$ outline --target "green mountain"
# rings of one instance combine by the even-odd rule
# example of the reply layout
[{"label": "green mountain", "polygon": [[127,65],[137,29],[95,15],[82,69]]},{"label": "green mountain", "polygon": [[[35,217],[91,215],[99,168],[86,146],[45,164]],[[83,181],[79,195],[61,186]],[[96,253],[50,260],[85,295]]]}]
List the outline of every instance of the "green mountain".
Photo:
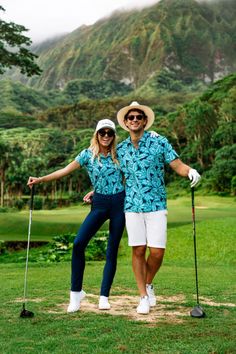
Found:
[{"label": "green mountain", "polygon": [[171,73],[177,81],[190,85],[195,80],[200,80],[204,83],[210,83],[236,70],[236,0],[197,1],[193,0],[163,0],[152,6],[139,11],[119,12],[113,13],[111,17],[103,19],[91,26],[83,26],[71,33],[53,41],[49,41],[34,48],[39,57],[38,61],[43,71],[42,76],[29,79],[27,83],[36,88],[47,89],[63,89],[70,80],[91,80],[97,82],[101,80],[110,80],[130,86],[134,89],[141,89],[143,93],[148,87],[158,85],[158,79],[163,70]]},{"label": "green mountain", "polygon": [[10,80],[0,80],[0,112],[19,113],[33,114],[39,111],[41,111],[53,106],[64,103],[62,99],[57,91],[48,91],[46,92],[42,90],[33,89],[24,85],[19,82],[15,82]]},{"label": "green mountain", "polygon": [[17,81],[13,81],[8,79],[0,80],[0,118],[7,115],[12,116],[21,114],[36,115],[41,112],[51,108],[60,106],[71,105],[87,99],[96,100],[102,99],[114,96],[125,96],[131,92],[131,88],[124,84],[109,80],[102,80],[98,83],[91,80],[71,80],[66,86],[64,90],[46,90],[31,88]]}]

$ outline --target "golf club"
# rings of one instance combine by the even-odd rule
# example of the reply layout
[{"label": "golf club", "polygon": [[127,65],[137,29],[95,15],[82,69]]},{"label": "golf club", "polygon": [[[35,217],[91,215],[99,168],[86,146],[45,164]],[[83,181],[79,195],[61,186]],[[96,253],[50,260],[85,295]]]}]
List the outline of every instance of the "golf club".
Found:
[{"label": "golf club", "polygon": [[192,206],[192,213],[193,227],[193,231],[194,249],[195,267],[196,286],[197,301],[197,305],[190,311],[190,315],[193,317],[198,318],[202,318],[206,316],[205,312],[204,312],[199,303],[199,299],[198,280],[197,262],[197,258],[196,239],[196,234],[195,215],[194,194],[194,187],[191,188]]},{"label": "golf club", "polygon": [[26,263],[24,282],[24,289],[23,306],[22,310],[20,314],[20,317],[25,318],[30,318],[34,316],[34,314],[33,312],[26,309],[25,307],[26,303],[27,285],[28,264],[29,252],[30,240],[31,232],[32,214],[33,208],[34,190],[34,184],[31,189],[30,209],[29,219],[28,234],[27,248]]}]

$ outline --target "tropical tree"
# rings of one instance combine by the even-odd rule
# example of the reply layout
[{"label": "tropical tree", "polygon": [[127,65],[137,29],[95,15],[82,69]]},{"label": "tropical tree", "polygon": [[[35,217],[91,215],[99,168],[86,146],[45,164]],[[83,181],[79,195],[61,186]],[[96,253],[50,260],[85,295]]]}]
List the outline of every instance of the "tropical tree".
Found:
[{"label": "tropical tree", "polygon": [[[32,42],[29,38],[23,35],[22,32],[28,31],[24,26],[16,24],[12,22],[5,22],[0,17],[0,74],[4,73],[7,68],[11,68],[14,66],[19,67],[22,74],[26,74],[27,76],[38,75],[41,73],[41,69],[39,67],[34,61],[38,57],[34,54],[27,48]],[[0,11],[5,11],[5,9],[0,5]]]},{"label": "tropical tree", "polygon": [[236,158],[236,144],[229,146],[225,146],[216,152],[216,157],[213,166],[209,172],[210,180],[212,189],[221,192],[230,192],[235,193],[236,166],[235,162]]},{"label": "tropical tree", "polygon": [[4,194],[6,175],[6,169],[8,168],[9,164],[9,156],[10,150],[9,146],[6,142],[1,139],[0,142],[0,184],[0,206],[3,207],[4,205]]}]

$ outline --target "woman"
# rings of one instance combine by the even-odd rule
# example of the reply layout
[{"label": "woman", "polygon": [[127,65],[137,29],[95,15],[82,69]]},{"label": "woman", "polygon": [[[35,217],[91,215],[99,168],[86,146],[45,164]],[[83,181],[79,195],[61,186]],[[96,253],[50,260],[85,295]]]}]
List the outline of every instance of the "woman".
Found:
[{"label": "woman", "polygon": [[30,187],[34,184],[56,180],[69,174],[80,167],[84,166],[87,170],[94,189],[94,193],[90,212],[84,221],[79,230],[74,242],[72,256],[72,269],[70,299],[70,303],[67,310],[68,313],[80,310],[80,302],[86,295],[82,288],[83,277],[85,266],[85,250],[90,240],[96,233],[105,221],[109,219],[109,235],[106,253],[106,262],[104,268],[99,301],[99,309],[104,310],[110,310],[110,305],[108,300],[111,287],[116,270],[118,249],[124,228],[125,224],[125,218],[123,210],[124,206],[124,188],[121,171],[116,156],[116,132],[115,125],[110,119],[104,119],[99,121],[92,138],[90,147],[84,150],[69,164],[64,168],[42,177],[29,177],[28,184]]}]

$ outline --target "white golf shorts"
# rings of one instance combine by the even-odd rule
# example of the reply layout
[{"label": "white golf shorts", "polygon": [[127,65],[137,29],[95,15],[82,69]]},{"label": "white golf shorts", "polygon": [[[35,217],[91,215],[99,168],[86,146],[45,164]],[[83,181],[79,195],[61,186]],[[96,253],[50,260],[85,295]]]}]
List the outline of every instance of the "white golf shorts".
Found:
[{"label": "white golf shorts", "polygon": [[166,248],[167,236],[167,210],[161,210],[159,211],[142,213],[128,212],[125,213],[126,223],[126,227],[128,235],[128,246],[136,246],[147,245],[148,247],[161,248]]}]

